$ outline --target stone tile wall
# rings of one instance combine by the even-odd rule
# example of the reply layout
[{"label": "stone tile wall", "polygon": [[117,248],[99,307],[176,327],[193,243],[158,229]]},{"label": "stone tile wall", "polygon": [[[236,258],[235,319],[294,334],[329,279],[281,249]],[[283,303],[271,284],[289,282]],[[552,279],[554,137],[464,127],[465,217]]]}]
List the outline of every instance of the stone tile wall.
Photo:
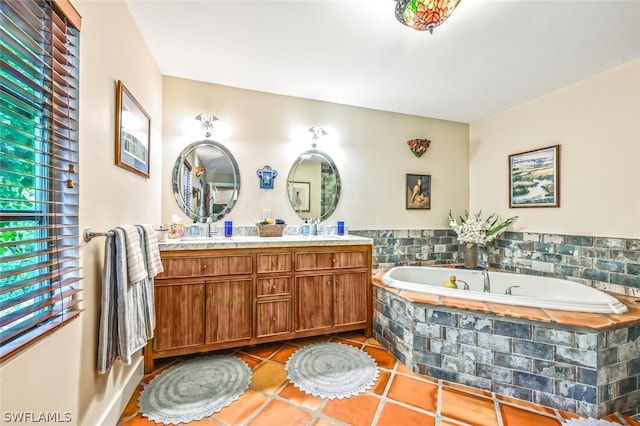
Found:
[{"label": "stone tile wall", "polygon": [[[640,239],[609,238],[555,234],[548,234],[517,232],[506,232],[487,247],[479,247],[479,263],[502,269],[524,274],[550,276],[566,278],[602,289],[629,295],[640,296]],[[400,265],[432,265],[462,262],[462,251],[458,244],[455,232],[449,229],[439,230],[370,230],[351,231],[352,234],[368,237],[374,239],[373,252],[373,268],[388,268]]]},{"label": "stone tile wall", "polygon": [[463,384],[532,402],[593,417],[600,417],[617,411],[630,415],[640,412],[640,323],[624,328],[605,330],[579,329],[454,309],[442,308],[413,303],[375,286],[373,329],[374,337],[401,361],[415,372],[432,377]]}]

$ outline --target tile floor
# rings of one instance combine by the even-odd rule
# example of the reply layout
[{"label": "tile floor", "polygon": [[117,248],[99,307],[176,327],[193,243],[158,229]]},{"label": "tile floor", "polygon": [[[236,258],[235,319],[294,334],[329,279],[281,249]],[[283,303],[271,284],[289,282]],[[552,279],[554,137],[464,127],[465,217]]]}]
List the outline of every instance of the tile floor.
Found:
[{"label": "tile floor", "polygon": [[[435,426],[471,425],[486,426],[544,426],[559,425],[577,415],[453,383],[430,379],[413,373],[371,338],[367,339],[361,333],[344,333],[344,334],[255,346],[226,352],[244,360],[252,370],[253,376],[250,388],[236,401],[211,417],[189,423],[191,425],[232,425],[269,426],[302,425],[324,426],[333,425],[393,425],[412,426],[416,425]],[[318,341],[333,341],[348,344],[362,349],[375,359],[380,369],[379,378],[370,390],[363,394],[341,400],[328,400],[308,395],[294,387],[288,380],[284,365],[291,354],[301,347]],[[157,425],[140,414],[137,407],[137,401],[143,385],[181,359],[167,359],[156,371],[144,377],[121,416],[118,426]],[[618,414],[607,416],[607,421],[630,426],[640,426],[640,422]]]}]

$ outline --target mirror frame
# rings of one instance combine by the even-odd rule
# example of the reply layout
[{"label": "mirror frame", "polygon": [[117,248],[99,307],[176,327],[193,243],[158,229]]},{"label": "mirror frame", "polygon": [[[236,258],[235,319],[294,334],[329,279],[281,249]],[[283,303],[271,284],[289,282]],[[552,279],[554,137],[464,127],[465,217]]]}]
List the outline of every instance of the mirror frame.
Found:
[{"label": "mirror frame", "polygon": [[[181,211],[195,222],[204,223],[209,217],[213,223],[228,215],[235,206],[240,193],[241,184],[239,167],[234,157],[226,147],[217,141],[208,140],[197,141],[192,143],[182,150],[175,162],[172,175],[172,187],[175,199]],[[234,173],[234,190],[235,194],[232,197],[233,203],[229,203],[220,213],[213,213],[209,216],[203,216],[192,210],[182,198],[182,192],[179,186],[179,175],[181,172],[182,166],[185,160],[193,151],[202,146],[206,146],[218,149],[222,152],[231,163]]]},{"label": "mirror frame", "polygon": [[303,215],[304,211],[298,208],[293,201],[292,184],[301,182],[295,179],[296,172],[301,163],[307,158],[314,155],[322,158],[324,162],[328,162],[335,174],[336,178],[336,193],[332,204],[323,215],[321,211],[319,218],[321,222],[329,218],[336,210],[340,200],[342,183],[339,171],[333,159],[325,152],[315,149],[311,149],[300,154],[290,168],[287,178],[287,195],[291,206],[300,219],[311,218],[311,214]]}]

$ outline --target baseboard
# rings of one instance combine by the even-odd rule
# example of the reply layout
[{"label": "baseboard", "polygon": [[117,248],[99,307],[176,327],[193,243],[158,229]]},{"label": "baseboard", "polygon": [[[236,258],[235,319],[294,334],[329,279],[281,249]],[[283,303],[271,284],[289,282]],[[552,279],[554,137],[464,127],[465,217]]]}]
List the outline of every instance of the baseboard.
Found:
[{"label": "baseboard", "polygon": [[116,397],[110,407],[106,412],[102,420],[99,424],[103,426],[110,426],[117,425],[121,415],[143,377],[143,372],[144,368],[143,361],[143,357],[138,357],[137,364],[134,368],[131,369],[131,374],[125,385]]}]

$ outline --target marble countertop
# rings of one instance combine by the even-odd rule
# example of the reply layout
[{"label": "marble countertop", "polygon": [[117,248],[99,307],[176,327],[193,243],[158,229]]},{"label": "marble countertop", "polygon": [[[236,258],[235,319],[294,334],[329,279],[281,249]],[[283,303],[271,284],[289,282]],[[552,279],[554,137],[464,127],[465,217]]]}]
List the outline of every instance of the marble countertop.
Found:
[{"label": "marble countertop", "polygon": [[243,235],[228,237],[221,236],[211,237],[197,237],[191,238],[187,237],[180,239],[169,239],[158,243],[160,251],[177,250],[184,250],[246,248],[288,247],[301,246],[330,246],[353,245],[373,245],[373,240],[370,238],[348,235],[344,236],[332,235],[316,235],[312,236],[292,235],[284,235],[281,237],[264,237]]}]

